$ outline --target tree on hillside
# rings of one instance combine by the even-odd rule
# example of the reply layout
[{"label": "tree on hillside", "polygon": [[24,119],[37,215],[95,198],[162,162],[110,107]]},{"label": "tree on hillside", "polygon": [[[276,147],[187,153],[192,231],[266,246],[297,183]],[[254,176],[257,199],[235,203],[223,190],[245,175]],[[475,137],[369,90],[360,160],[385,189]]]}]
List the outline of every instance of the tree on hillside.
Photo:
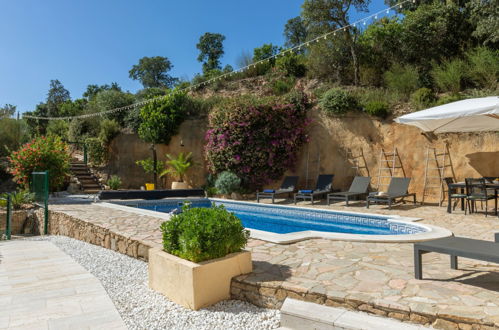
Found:
[{"label": "tree on hillside", "polygon": [[296,17],[288,20],[284,27],[285,47],[294,47],[306,41],[307,35],[307,31],[301,16]]},{"label": "tree on hillside", "polygon": [[444,59],[447,59],[460,54],[470,44],[472,28],[467,21],[465,14],[457,5],[451,4],[446,5],[438,2],[430,4],[420,4],[416,10],[407,12],[404,18],[401,22],[402,26],[402,30],[400,48],[405,62],[418,65],[422,67],[428,67],[432,60],[439,62]]},{"label": "tree on hillside", "polygon": [[[302,15],[309,37],[312,38],[324,33],[332,31],[345,26],[349,25],[349,11],[354,8],[358,11],[366,11],[371,0],[305,0],[302,6]],[[359,84],[360,76],[358,59],[355,41],[355,37],[356,33],[354,29],[348,28],[343,31],[346,44],[349,48],[354,72],[353,76],[355,85]]]},{"label": "tree on hillside", "polygon": [[[31,133],[36,136],[43,135],[46,133],[46,128],[48,124],[48,120],[26,119],[27,124]],[[37,105],[35,110],[31,112],[25,112],[24,115],[30,115],[38,117],[48,117],[48,107],[46,103],[41,103]]]},{"label": "tree on hillside", "polygon": [[140,59],[138,64],[134,65],[129,72],[129,77],[134,80],[139,80],[144,87],[144,88],[157,87],[163,87],[172,88],[179,79],[171,77],[168,73],[173,67],[168,57],[156,56],[154,57],[144,57]]},{"label": "tree on hillside", "polygon": [[207,32],[201,36],[197,45],[196,46],[200,53],[198,56],[197,60],[203,63],[203,73],[206,73],[212,70],[221,69],[220,58],[224,55],[223,44],[224,39],[225,41],[225,36],[221,34],[217,33],[211,33]]},{"label": "tree on hillside", "polygon": [[69,91],[65,89],[63,85],[58,79],[50,81],[50,87],[48,92],[46,101],[48,113],[47,113],[49,117],[55,117],[59,116],[59,111],[60,105],[69,100],[70,100],[70,95]]},{"label": "tree on hillside", "polygon": [[16,111],[16,106],[10,104],[6,104],[2,107],[0,107],[0,119],[2,118],[6,118],[10,117],[14,115]]},{"label": "tree on hillside", "polygon": [[[113,89],[105,90],[98,93],[95,97],[89,104],[89,109],[93,112],[100,112],[109,110],[119,108],[130,105],[134,103],[135,99],[134,95],[130,93],[127,93]],[[124,121],[127,111],[117,111],[119,112],[109,113],[105,115],[106,118],[114,120],[120,124],[123,128],[125,125]]]},{"label": "tree on hillside", "polygon": [[86,91],[81,95],[89,100],[93,99],[99,92],[109,90],[113,90],[120,91],[121,93],[122,89],[117,82],[114,82],[110,84],[112,85],[104,84],[106,85],[89,84],[87,87]]},{"label": "tree on hillside", "polygon": [[469,15],[471,24],[474,25],[474,31],[472,35],[483,45],[493,48],[499,48],[499,2],[496,0],[484,0],[480,1],[469,1],[466,6],[470,13]]},{"label": "tree on hillside", "polygon": [[151,150],[153,154],[153,172],[155,186],[157,183],[157,155],[155,145],[161,143],[168,144],[173,136],[177,134],[180,125],[183,121],[187,111],[186,107],[187,103],[187,95],[182,92],[176,92],[160,98],[155,99],[141,108],[140,112],[141,122],[138,131],[140,138],[146,142],[151,143]]}]

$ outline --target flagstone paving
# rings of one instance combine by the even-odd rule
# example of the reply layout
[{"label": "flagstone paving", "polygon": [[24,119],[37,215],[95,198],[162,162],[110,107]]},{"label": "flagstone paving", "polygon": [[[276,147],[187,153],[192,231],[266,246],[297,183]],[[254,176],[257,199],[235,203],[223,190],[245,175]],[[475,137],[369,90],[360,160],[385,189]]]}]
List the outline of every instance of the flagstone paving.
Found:
[{"label": "flagstone paving", "polygon": [[0,243],[0,329],[120,329],[126,329],[124,324],[113,303],[97,278],[96,278],[71,258],[50,242],[44,241],[26,241],[5,241]]},{"label": "flagstone paving", "polygon": [[[432,253],[423,255],[425,280],[415,280],[413,272],[413,251],[411,243],[371,243],[336,241],[321,239],[314,239],[287,245],[282,245],[251,239],[247,248],[253,252],[254,272],[235,279],[233,296],[248,300],[264,306],[279,307],[286,296],[310,300],[333,305],[358,309],[373,313],[421,323],[437,320],[436,328],[471,328],[472,322],[499,328],[499,265],[461,258],[459,271],[450,269],[449,256]],[[495,216],[486,217],[482,214],[465,215],[459,209],[449,215],[443,207],[402,205],[389,210],[384,206],[374,206],[367,210],[361,204],[345,207],[342,202],[331,206],[315,205],[311,207],[385,214],[397,214],[403,216],[423,218],[422,222],[448,228],[456,235],[492,241],[494,232],[499,232],[499,219]],[[69,214],[74,217],[129,237],[134,237],[151,246],[161,245],[159,225],[164,220],[94,205],[54,205],[50,210]],[[303,202],[298,205],[310,207],[309,203]]]}]

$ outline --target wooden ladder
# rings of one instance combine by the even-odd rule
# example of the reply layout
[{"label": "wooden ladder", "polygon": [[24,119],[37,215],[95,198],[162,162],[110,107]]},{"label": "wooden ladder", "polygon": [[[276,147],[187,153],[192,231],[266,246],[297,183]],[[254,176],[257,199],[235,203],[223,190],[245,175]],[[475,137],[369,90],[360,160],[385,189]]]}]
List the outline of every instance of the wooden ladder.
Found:
[{"label": "wooden ladder", "polygon": [[425,163],[424,185],[423,189],[422,206],[424,203],[425,197],[431,195],[437,187],[439,190],[439,206],[442,206],[443,198],[444,200],[446,186],[443,181],[446,173],[446,168],[451,166],[450,161],[449,152],[447,144],[444,144],[442,148],[438,149],[434,147],[428,146],[426,150]]},{"label": "wooden ladder", "polygon": [[364,148],[359,148],[359,152],[357,153],[356,153],[350,149],[347,150],[347,152],[346,156],[348,161],[352,163],[351,169],[355,170],[355,175],[362,175],[362,170],[366,170],[365,171],[367,175],[365,176],[370,176],[369,174],[369,170],[364,156],[363,149]]},{"label": "wooden ladder", "polygon": [[[378,191],[385,191],[380,188],[389,187],[389,182],[385,179],[390,179],[398,174],[402,174],[402,177],[405,177],[405,174],[398,151],[396,147],[394,147],[392,152],[386,152],[382,147],[379,157],[378,166],[377,184],[376,186]],[[403,173],[396,173],[400,171]]]}]

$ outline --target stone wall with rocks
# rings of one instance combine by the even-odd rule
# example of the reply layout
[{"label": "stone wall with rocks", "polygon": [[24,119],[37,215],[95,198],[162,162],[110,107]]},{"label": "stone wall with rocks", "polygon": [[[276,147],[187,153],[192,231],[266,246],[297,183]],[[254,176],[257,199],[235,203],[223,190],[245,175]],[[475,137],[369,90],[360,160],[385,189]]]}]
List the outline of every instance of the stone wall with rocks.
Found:
[{"label": "stone wall with rocks", "polygon": [[[33,211],[27,210],[17,210],[12,212],[11,231],[11,235],[26,234],[33,234],[33,229],[30,221],[30,217]],[[0,233],[4,232],[6,228],[6,218],[7,216],[6,211],[0,211]]]},{"label": "stone wall with rocks", "polygon": [[275,308],[280,309],[284,301],[287,297],[333,307],[337,307],[352,310],[360,311],[375,315],[393,318],[406,322],[418,323],[427,326],[431,326],[436,329],[495,329],[494,324],[488,324],[479,319],[475,319],[467,317],[459,317],[455,315],[447,315],[417,313],[412,311],[406,306],[397,303],[389,304],[381,302],[379,303],[366,303],[360,296],[358,300],[343,298],[346,293],[338,292],[338,296],[333,297],[325,294],[311,293],[283,286],[279,283],[270,281],[267,285],[263,285],[244,281],[244,276],[233,278],[231,285],[231,298],[239,300],[247,301],[255,305],[266,308]]},{"label": "stone wall with rocks", "polygon": [[[395,176],[412,177],[410,191],[416,192],[418,200],[421,201],[423,193],[426,151],[428,146],[440,149],[447,147],[449,152],[444,176],[454,177],[457,181],[468,177],[499,176],[499,132],[475,133],[452,133],[429,136],[422,135],[420,129],[410,126],[397,124],[390,120],[378,120],[364,114],[350,114],[340,117],[331,118],[314,109],[309,112],[313,122],[310,127],[310,141],[300,152],[299,160],[295,168],[287,173],[301,176],[300,187],[313,187],[318,173],[335,173],[334,186],[340,189],[348,188],[355,173],[372,176],[372,188],[377,188],[380,151],[392,152],[395,147],[400,157],[396,164],[402,166],[394,172]],[[152,175],[146,175],[140,167],[135,164],[136,160],[151,157],[149,145],[143,142],[135,135],[119,135],[111,144],[109,152],[110,160],[108,170],[110,174],[118,174],[124,182],[124,188],[137,188],[152,180]],[[203,156],[204,136],[208,124],[206,119],[198,119],[185,121],[180,128],[179,134],[173,138],[168,146],[162,145],[157,146],[159,160],[165,160],[165,153],[176,154],[181,151],[192,152],[197,166],[188,172],[187,179],[191,187],[198,187],[204,184],[207,173]],[[439,196],[439,189],[432,189],[425,201],[436,202]],[[165,187],[170,188],[171,179],[167,180]],[[273,186],[278,187],[281,182],[275,182]],[[435,165],[435,161],[430,160],[430,166]],[[434,172],[429,176],[434,176],[438,173]],[[353,169],[357,164],[360,169]]]},{"label": "stone wall with rocks", "polygon": [[[136,258],[148,261],[148,252],[151,246],[139,240],[130,238],[111,231],[108,229],[82,220],[64,213],[60,212],[49,211],[49,226],[48,233],[51,235],[63,235],[106,248]],[[44,232],[44,220],[43,210],[39,209],[35,213],[38,234]]]}]

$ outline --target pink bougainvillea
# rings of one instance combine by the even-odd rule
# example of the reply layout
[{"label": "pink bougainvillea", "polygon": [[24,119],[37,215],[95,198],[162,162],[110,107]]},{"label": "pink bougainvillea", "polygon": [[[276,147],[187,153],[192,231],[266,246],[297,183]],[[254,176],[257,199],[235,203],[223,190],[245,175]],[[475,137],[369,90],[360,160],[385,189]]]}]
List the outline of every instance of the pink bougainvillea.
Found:
[{"label": "pink bougainvillea", "polygon": [[306,98],[302,93],[300,98],[294,98],[293,102],[289,102],[273,100],[265,102],[251,102],[247,100],[230,102],[213,112],[210,116],[210,128],[206,133],[205,155],[209,171],[213,173],[219,173],[223,171],[231,171],[240,177],[246,187],[259,187],[272,181],[280,179],[286,171],[295,165],[298,150],[308,139],[306,128],[311,121],[307,119]]}]

